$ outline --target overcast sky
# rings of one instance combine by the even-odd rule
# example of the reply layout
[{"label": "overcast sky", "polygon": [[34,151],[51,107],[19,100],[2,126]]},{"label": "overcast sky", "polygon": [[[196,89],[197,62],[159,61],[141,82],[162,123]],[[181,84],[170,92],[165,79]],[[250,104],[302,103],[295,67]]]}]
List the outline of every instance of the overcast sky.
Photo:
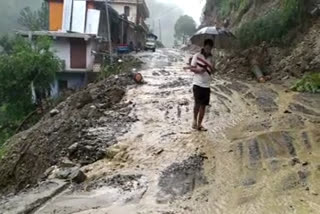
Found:
[{"label": "overcast sky", "polygon": [[177,7],[181,8],[185,14],[193,17],[198,24],[200,24],[200,20],[202,12],[203,7],[205,3],[205,0],[153,0],[156,1],[162,2],[164,3],[173,4]]},{"label": "overcast sky", "polygon": [[200,20],[202,13],[202,9],[205,3],[205,0],[146,0],[147,3],[150,10],[151,15],[147,22],[150,26],[153,31],[156,35],[160,36],[159,29],[159,19],[162,27],[162,41],[165,45],[169,47],[173,45],[174,39],[174,26],[178,18],[183,15],[188,15],[193,17],[197,24],[200,24]]}]

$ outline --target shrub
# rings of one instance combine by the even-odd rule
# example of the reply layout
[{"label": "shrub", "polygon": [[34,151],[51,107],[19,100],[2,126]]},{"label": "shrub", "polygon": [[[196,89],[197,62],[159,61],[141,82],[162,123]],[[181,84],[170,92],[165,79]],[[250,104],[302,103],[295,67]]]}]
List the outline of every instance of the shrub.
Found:
[{"label": "shrub", "polygon": [[38,95],[37,97],[44,98],[48,93],[50,91],[51,85],[55,77],[56,72],[60,70],[60,62],[50,50],[51,40],[46,37],[39,37],[35,42],[31,42],[19,37],[10,39],[6,38],[0,41],[8,47],[0,56],[0,146],[9,137],[14,134],[17,129],[26,116],[35,111],[36,107],[33,95],[32,94],[32,86]]},{"label": "shrub", "polygon": [[298,26],[303,23],[305,16],[305,8],[303,2],[300,0],[285,0],[281,8],[272,10],[268,14],[257,19],[251,22],[246,23],[242,25],[236,34],[240,41],[241,47],[246,48],[253,45],[257,45],[263,41],[269,42],[280,43],[284,42],[284,38],[291,29]]},{"label": "shrub", "polygon": [[295,91],[302,92],[319,93],[320,93],[320,72],[315,72],[317,73],[312,73],[304,75],[304,77],[295,84],[291,89]]}]

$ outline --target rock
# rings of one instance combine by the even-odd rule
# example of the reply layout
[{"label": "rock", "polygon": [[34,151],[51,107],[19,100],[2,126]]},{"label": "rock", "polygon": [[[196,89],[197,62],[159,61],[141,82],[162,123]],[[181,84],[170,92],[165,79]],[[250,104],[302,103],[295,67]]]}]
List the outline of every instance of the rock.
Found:
[{"label": "rock", "polygon": [[70,167],[74,167],[77,165],[71,161],[67,158],[63,158],[61,162],[60,163],[60,167],[66,168]]},{"label": "rock", "polygon": [[57,170],[57,166],[52,166],[48,168],[44,173],[42,179],[45,179],[49,177],[56,168]]},{"label": "rock", "polygon": [[302,165],[302,166],[306,166],[309,165],[309,162],[305,161],[307,162],[303,162]]},{"label": "rock", "polygon": [[54,177],[60,179],[66,180],[70,176],[73,171],[73,170],[77,170],[79,168],[61,168],[55,173]]},{"label": "rock", "polygon": [[121,152],[121,150],[117,148],[109,148],[106,153],[106,158],[111,159],[113,159],[117,154]]},{"label": "rock", "polygon": [[72,144],[69,148],[68,146],[68,149],[69,153],[72,153],[76,151],[79,146],[79,144],[77,143]]},{"label": "rock", "polygon": [[68,179],[76,183],[81,183],[85,181],[87,177],[86,176],[83,171],[80,170],[80,169],[76,169],[78,170],[74,170],[69,176]]},{"label": "rock", "polygon": [[58,109],[54,109],[50,111],[50,116],[52,117],[60,113],[60,111]]},{"label": "rock", "polygon": [[81,171],[79,167],[72,167],[70,168],[59,168],[57,172],[55,173],[54,177],[59,179],[72,181],[73,182],[79,183],[83,182],[86,178],[86,176],[83,171]]}]

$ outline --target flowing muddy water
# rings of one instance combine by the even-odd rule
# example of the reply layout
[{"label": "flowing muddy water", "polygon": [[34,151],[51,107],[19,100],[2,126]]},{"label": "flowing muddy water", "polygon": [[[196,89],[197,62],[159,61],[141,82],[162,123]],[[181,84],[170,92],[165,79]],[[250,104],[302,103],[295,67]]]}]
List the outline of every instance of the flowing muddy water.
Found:
[{"label": "flowing muddy water", "polygon": [[178,50],[164,49],[154,53],[142,53],[138,55],[147,65],[140,71],[147,83],[129,88],[124,102],[132,102],[134,107],[131,113],[138,118],[139,122],[134,123],[129,132],[118,139],[118,144],[109,149],[108,157],[84,168],[89,180],[80,187],[68,189],[50,201],[35,213],[74,213],[89,214],[110,213],[114,214],[131,213],[143,214],[156,213],[168,214],[175,213],[197,213],[202,214],[227,213],[320,213],[320,97],[315,95],[305,95],[288,92],[280,86],[242,83],[214,78],[212,82],[212,96],[205,121],[208,132],[198,132],[191,129],[193,103],[191,87],[192,75],[181,68],[185,65],[185,55]]}]

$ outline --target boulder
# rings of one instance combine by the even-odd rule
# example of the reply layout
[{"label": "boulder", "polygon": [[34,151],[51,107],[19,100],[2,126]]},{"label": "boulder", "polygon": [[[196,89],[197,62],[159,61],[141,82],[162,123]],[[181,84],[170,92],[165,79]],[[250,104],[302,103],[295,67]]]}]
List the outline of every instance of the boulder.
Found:
[{"label": "boulder", "polygon": [[50,111],[50,116],[52,117],[60,113],[60,111],[58,109],[54,109]]},{"label": "boulder", "polygon": [[86,180],[86,176],[84,172],[79,169],[78,169],[74,171],[70,174],[68,179],[72,181],[73,182],[77,183],[81,183],[85,181]]}]

